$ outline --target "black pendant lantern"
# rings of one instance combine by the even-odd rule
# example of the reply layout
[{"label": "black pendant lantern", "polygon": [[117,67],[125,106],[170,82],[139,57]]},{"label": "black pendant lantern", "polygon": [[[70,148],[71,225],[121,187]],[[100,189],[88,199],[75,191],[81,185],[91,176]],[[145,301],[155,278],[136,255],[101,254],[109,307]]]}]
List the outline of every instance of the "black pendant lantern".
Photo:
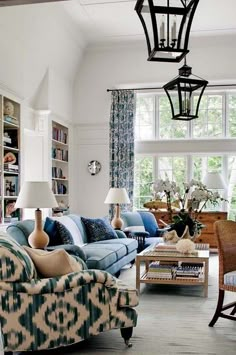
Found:
[{"label": "black pendant lantern", "polygon": [[191,26],[194,14],[198,4],[199,0],[137,0],[135,9],[141,21],[145,33],[148,50],[148,61],[178,62],[182,60],[185,55],[189,52],[188,47],[188,43]]},{"label": "black pendant lantern", "polygon": [[[208,83],[209,82],[192,74],[192,68],[185,63],[184,66],[179,69],[179,76],[178,76],[163,86],[164,90],[165,90],[170,102],[172,114],[172,119],[177,120],[181,120],[188,121],[198,117],[198,112],[200,103],[204,90]],[[197,90],[199,90],[199,94],[197,102],[193,106],[192,97],[192,93]]]}]

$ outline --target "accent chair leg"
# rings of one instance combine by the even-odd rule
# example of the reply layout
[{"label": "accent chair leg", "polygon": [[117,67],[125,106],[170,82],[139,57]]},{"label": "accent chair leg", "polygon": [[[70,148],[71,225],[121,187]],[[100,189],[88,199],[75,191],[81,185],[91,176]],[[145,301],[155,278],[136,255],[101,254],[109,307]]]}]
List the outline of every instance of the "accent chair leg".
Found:
[{"label": "accent chair leg", "polygon": [[132,345],[129,341],[132,335],[133,331],[133,327],[128,327],[130,328],[122,328],[120,329],[121,333],[122,338],[123,336],[124,341],[127,346],[128,347],[132,347]]},{"label": "accent chair leg", "polygon": [[230,314],[231,315],[235,315],[236,311],[236,303],[233,309]]},{"label": "accent chair leg", "polygon": [[221,313],[223,304],[225,291],[221,289],[219,289],[218,301],[214,316],[213,317],[210,323],[209,324],[210,328],[211,326],[212,328],[218,319]]}]

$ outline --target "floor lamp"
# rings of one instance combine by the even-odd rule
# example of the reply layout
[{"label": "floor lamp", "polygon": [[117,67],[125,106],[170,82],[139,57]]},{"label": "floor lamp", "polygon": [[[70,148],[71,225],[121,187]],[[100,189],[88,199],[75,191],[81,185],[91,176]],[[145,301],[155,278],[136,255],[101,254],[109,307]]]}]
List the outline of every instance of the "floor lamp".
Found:
[{"label": "floor lamp", "polygon": [[28,241],[29,245],[33,248],[37,248],[42,249],[46,247],[49,243],[49,239],[48,235],[44,232],[42,224],[42,212],[39,208],[51,208],[58,207],[58,204],[54,196],[50,187],[49,182],[45,181],[26,181],[21,189],[14,208],[36,208],[35,213],[35,226],[33,232],[29,236]]},{"label": "floor lamp", "polygon": [[112,219],[111,224],[114,229],[122,229],[123,223],[123,222],[120,216],[120,204],[129,204],[130,202],[127,192],[125,188],[110,188],[105,200],[104,203],[109,204],[114,204],[116,205],[114,218]]}]

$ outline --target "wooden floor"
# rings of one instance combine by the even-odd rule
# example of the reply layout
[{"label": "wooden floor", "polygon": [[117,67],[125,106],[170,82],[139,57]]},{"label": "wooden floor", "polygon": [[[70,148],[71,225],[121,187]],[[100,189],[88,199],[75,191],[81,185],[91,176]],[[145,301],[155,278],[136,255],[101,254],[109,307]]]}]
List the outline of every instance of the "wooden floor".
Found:
[{"label": "wooden floor", "polygon": [[[218,320],[214,328],[207,327],[212,317],[214,312],[217,300],[218,256],[214,254],[210,256],[209,281],[209,294],[208,298],[202,297],[201,288],[192,286],[156,285],[141,285],[140,303],[137,308],[138,314],[138,324],[134,331],[132,342],[134,347],[127,349],[125,346],[118,330],[113,330],[102,334],[68,348],[45,352],[40,352],[39,355],[44,354],[65,354],[63,355],[71,354],[75,355],[84,354],[98,354],[155,355],[170,355],[174,354],[185,355],[185,354],[194,355],[198,354],[205,355],[236,355],[236,322],[223,319]],[[135,266],[131,269],[122,270],[120,278],[128,283],[135,285]],[[232,293],[227,293],[227,300],[233,300],[236,296]]]}]

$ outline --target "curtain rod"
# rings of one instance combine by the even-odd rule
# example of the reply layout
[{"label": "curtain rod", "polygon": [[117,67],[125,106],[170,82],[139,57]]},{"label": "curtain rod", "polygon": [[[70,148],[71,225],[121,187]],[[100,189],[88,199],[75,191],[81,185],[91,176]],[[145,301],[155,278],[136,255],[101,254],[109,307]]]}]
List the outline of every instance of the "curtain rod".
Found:
[{"label": "curtain rod", "polygon": [[[107,89],[107,92],[118,91],[135,90],[133,91],[148,90],[160,90],[164,88],[162,87],[146,87],[142,88],[136,88],[120,89]],[[213,87],[231,87],[235,86],[236,88],[236,84],[217,84],[213,85],[214,84],[210,85],[207,85],[206,88]]]}]

